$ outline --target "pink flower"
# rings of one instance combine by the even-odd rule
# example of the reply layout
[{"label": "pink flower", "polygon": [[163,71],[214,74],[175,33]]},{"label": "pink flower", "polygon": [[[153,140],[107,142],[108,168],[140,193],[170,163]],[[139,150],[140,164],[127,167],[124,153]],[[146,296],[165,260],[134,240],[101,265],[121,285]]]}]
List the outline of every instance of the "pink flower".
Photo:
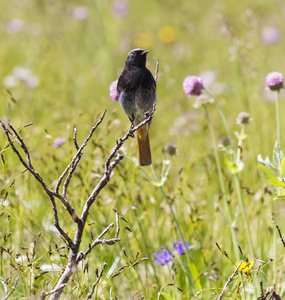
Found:
[{"label": "pink flower", "polygon": [[78,20],[83,20],[87,18],[88,16],[88,9],[86,7],[82,6],[75,8],[73,12],[73,17]]},{"label": "pink flower", "polygon": [[118,18],[123,18],[127,17],[127,16],[129,12],[129,5],[127,1],[123,0],[115,0],[111,8],[111,12],[113,15],[114,16]]},{"label": "pink flower", "polygon": [[66,142],[66,138],[62,137],[58,137],[54,139],[53,147],[56,148],[57,148],[62,145],[62,144]]},{"label": "pink flower", "polygon": [[109,92],[109,94],[112,101],[118,101],[119,99],[119,93],[117,89],[117,86],[118,80],[114,81],[113,81],[110,86],[109,89],[110,94]]},{"label": "pink flower", "polygon": [[185,93],[188,97],[191,97],[193,95],[199,96],[202,92],[202,90],[204,87],[203,83],[203,79],[201,77],[193,76],[187,76],[184,80],[183,85],[183,89]]},{"label": "pink flower", "polygon": [[274,91],[279,90],[284,87],[283,82],[283,75],[280,73],[275,71],[268,74],[265,79],[266,83],[266,85],[269,89]]},{"label": "pink flower", "polygon": [[277,28],[273,27],[265,27],[262,29],[261,38],[261,39],[263,43],[268,45],[278,43],[280,40],[280,32]]}]

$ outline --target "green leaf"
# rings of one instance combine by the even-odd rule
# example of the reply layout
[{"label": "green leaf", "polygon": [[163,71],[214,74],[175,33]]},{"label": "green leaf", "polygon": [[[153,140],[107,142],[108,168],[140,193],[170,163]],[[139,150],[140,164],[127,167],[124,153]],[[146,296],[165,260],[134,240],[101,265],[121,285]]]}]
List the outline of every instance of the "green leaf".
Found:
[{"label": "green leaf", "polygon": [[225,163],[227,166],[230,173],[233,174],[239,173],[239,169],[237,165],[235,163],[231,162],[227,156],[225,156]]},{"label": "green leaf", "polygon": [[281,170],[281,163],[283,159],[283,153],[279,145],[278,146],[278,142],[276,141],[273,151],[273,159],[275,163],[279,170]]},{"label": "green leaf", "polygon": [[240,134],[239,137],[240,140],[245,140],[246,139],[248,135],[245,133],[244,134]]},{"label": "green leaf", "polygon": [[285,158],[284,156],[281,162],[281,169],[282,177],[284,177],[285,173]]},{"label": "green leaf", "polygon": [[285,200],[285,190],[281,190],[279,194],[275,197],[274,198],[273,200]]},{"label": "green leaf", "polygon": [[189,267],[191,273],[193,278],[194,278],[195,282],[195,284],[199,290],[202,290],[202,287],[201,282],[199,276],[199,274],[196,267],[195,263],[190,262]]},{"label": "green leaf", "polygon": [[267,156],[265,160],[264,161],[261,157],[261,155],[258,155],[257,160],[258,158],[258,163],[263,166],[267,168],[267,169],[271,171],[271,173],[275,175],[275,177],[281,177],[280,171],[270,162],[268,157]]},{"label": "green leaf", "polygon": [[267,167],[261,165],[257,166],[263,171],[263,174],[265,179],[268,183],[272,185],[281,187],[285,187],[285,183],[281,181],[273,174],[272,173]]},{"label": "green leaf", "polygon": [[165,299],[172,300],[172,299],[169,295],[164,292],[161,292],[160,295],[164,296]]}]

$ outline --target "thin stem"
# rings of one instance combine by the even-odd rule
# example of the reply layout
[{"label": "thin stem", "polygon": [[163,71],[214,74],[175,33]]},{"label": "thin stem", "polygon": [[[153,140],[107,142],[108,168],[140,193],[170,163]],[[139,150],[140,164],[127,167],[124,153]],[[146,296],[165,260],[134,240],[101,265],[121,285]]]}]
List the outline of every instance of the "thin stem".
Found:
[{"label": "thin stem", "polygon": [[[254,254],[252,238],[248,221],[245,211],[245,209],[243,197],[241,192],[240,181],[238,174],[239,173],[235,173],[234,176],[236,188],[238,196],[239,203],[242,213],[244,221],[245,227],[248,237],[250,250],[250,254],[252,259],[254,258]],[[237,153],[236,161],[237,167],[238,169],[240,164],[241,158],[241,154],[242,144],[244,133],[245,127],[242,123],[241,126],[241,131],[239,135]]]},{"label": "thin stem", "polygon": [[277,137],[277,141],[279,145],[280,149],[281,148],[281,144],[280,129],[279,112],[279,91],[276,91],[275,94],[276,113],[276,125]]},{"label": "thin stem", "polygon": [[233,222],[232,221],[232,217],[231,213],[227,199],[227,192],[225,186],[220,162],[217,150],[217,145],[215,137],[213,125],[211,120],[207,106],[208,105],[203,105],[206,115],[210,130],[213,147],[214,149],[214,153],[216,164],[218,171],[219,181],[223,196],[224,204],[226,206],[228,213],[228,218],[227,222],[229,223],[229,227],[231,232],[234,250],[235,252],[236,260],[239,261],[239,254],[238,245],[234,229],[232,226]]},{"label": "thin stem", "polygon": [[[280,148],[281,150],[281,143],[280,128],[279,109],[279,91],[278,89],[275,93],[276,114],[276,129],[277,141]],[[276,230],[274,230],[273,235],[273,258],[274,256],[273,263],[273,274],[274,282],[278,281],[277,280],[277,246],[276,248],[277,240],[277,234]],[[273,213],[274,217],[276,217],[278,209],[278,203],[276,199],[273,203]],[[277,188],[277,194],[279,194],[280,190],[280,188]]]},{"label": "thin stem", "polygon": [[241,159],[241,154],[242,144],[245,128],[245,127],[242,123],[241,125],[241,131],[240,136],[238,140],[238,145],[237,152],[236,163],[238,170],[239,168],[239,167]]},{"label": "thin stem", "polygon": [[[187,246],[186,246],[184,237],[182,232],[178,221],[175,215],[174,211],[170,202],[163,188],[163,186],[160,186],[159,188],[170,209],[172,217],[175,223],[180,237],[184,245],[185,249],[187,249]],[[186,254],[187,262],[187,266],[188,266],[186,275],[187,275],[189,281],[195,290],[196,289],[195,286],[193,277],[190,271],[189,270],[190,263],[190,259],[188,251],[186,251],[185,254]],[[154,168],[152,164],[151,167],[151,168],[155,178],[156,182],[159,182]]]},{"label": "thin stem", "polygon": [[250,255],[252,259],[254,258],[254,254],[252,238],[248,221],[245,211],[245,209],[243,197],[241,192],[240,183],[239,179],[238,174],[234,174],[235,183],[238,196],[239,204],[240,205],[244,221],[246,231],[248,236],[250,251]]}]

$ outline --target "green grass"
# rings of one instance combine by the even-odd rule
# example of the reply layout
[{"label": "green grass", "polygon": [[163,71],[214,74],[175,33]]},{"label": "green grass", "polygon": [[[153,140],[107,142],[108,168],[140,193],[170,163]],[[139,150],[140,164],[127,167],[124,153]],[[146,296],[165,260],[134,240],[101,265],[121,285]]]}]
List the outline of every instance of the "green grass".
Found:
[{"label": "green grass", "polygon": [[[138,40],[140,33],[147,33],[152,39],[147,65],[154,74],[157,58],[160,62],[157,109],[150,131],[154,169],[160,177],[163,161],[169,158],[162,153],[162,149],[172,142],[180,154],[171,158],[171,167],[163,189],[171,204],[183,235],[194,246],[188,253],[191,263],[189,270],[194,278],[200,277],[194,288],[182,268],[189,267],[185,256],[176,257],[170,269],[155,263],[152,254],[164,245],[173,251],[173,242],[179,240],[180,236],[168,205],[160,189],[151,183],[145,172],[153,178],[152,168],[139,168],[131,159],[137,157],[136,140],[128,140],[124,147],[127,155],[114,171],[112,179],[93,205],[87,223],[96,222],[86,228],[81,250],[86,249],[91,241],[90,231],[96,237],[108,224],[115,221],[114,206],[127,222],[121,220],[120,242],[113,246],[96,247],[86,261],[88,269],[78,271],[65,289],[64,299],[85,299],[96,278],[96,270],[101,268],[106,259],[108,263],[94,299],[109,299],[110,287],[119,299],[129,299],[139,290],[139,294],[134,298],[157,299],[160,290],[171,299],[215,299],[235,268],[235,254],[230,231],[222,215],[226,210],[222,197],[209,128],[204,111],[192,108],[194,101],[183,93],[182,82],[187,75],[197,75],[209,70],[215,70],[218,75],[217,81],[226,84],[226,91],[217,96],[227,119],[232,135],[240,129],[234,120],[241,111],[247,111],[254,121],[246,127],[247,137],[242,146],[242,159],[246,166],[239,176],[246,214],[252,236],[254,252],[260,260],[268,262],[273,256],[273,233],[275,228],[270,217],[273,209],[271,187],[267,187],[257,164],[257,155],[271,156],[276,137],[275,104],[264,100],[265,76],[272,71],[284,72],[282,40],[275,45],[265,45],[260,41],[263,26],[276,26],[284,34],[282,3],[278,1],[253,1],[249,6],[247,1],[157,1],[129,2],[129,14],[125,19],[116,18],[110,12],[113,1],[2,1],[0,15],[0,120],[8,120],[18,129],[32,121],[32,126],[22,129],[21,133],[30,151],[34,167],[51,187],[70,161],[75,152],[72,140],[74,125],[78,130],[78,141],[83,142],[103,111],[107,109],[106,117],[85,150],[81,164],[74,176],[69,192],[70,201],[77,211],[81,210],[85,200],[98,181],[98,174],[102,174],[105,160],[119,137],[123,136],[130,125],[119,104],[109,99],[109,86],[122,71],[127,54],[132,48],[149,46]],[[38,296],[48,280],[50,291],[58,278],[58,272],[50,272],[34,279],[41,271],[38,267],[52,263],[65,266],[67,249],[55,249],[65,245],[54,228],[51,203],[41,187],[28,172],[21,174],[24,169],[10,148],[5,149],[7,143],[2,128],[0,134],[0,148],[6,163],[1,162],[0,181],[1,189],[7,189],[6,197],[10,204],[0,207],[0,230],[1,246],[14,252],[10,254],[1,249],[0,276],[6,283],[0,285],[0,295],[5,295],[5,288],[11,289],[16,277],[21,277],[11,299],[29,299],[34,293]],[[230,208],[235,222],[234,226],[238,244],[246,257],[250,258],[250,248],[233,176],[228,171],[223,159],[223,154],[219,153]],[[244,274],[237,275],[229,286],[225,299],[254,299],[245,291],[244,286],[250,285],[256,296],[260,294],[259,280],[263,280],[263,287],[273,286],[276,279],[271,262],[249,281]],[[10,88],[14,102],[2,83],[5,76],[11,74],[15,66],[27,66],[40,80],[39,86],[29,90],[23,84]],[[284,247],[277,236],[276,249],[276,262],[278,271],[275,291],[284,297]],[[227,134],[215,105],[208,106],[217,140]],[[169,44],[163,43],[158,36],[159,29],[167,25],[172,26],[176,33],[175,40]],[[26,24],[19,33],[8,33],[5,29],[10,19],[21,18]],[[71,233],[75,227],[66,211],[58,204],[61,223],[65,230]],[[73,18],[73,9],[80,5],[88,7],[89,17],[81,21]],[[284,234],[285,231],[283,219],[284,201],[280,200],[275,220]],[[53,139],[58,136],[65,137],[68,141],[58,148],[53,148]],[[35,256],[28,262],[25,254],[33,252],[32,242],[42,233],[35,247]],[[25,258],[22,269],[15,270],[17,253]],[[140,258],[149,257],[133,268],[130,263],[138,253]],[[111,277],[124,264],[128,265],[119,276]],[[285,120],[281,117],[281,139],[285,145],[282,130]],[[280,116],[285,109],[284,102],[280,100]],[[228,255],[229,259],[219,251],[216,242]],[[256,271],[261,262],[256,261],[252,269]],[[32,35],[33,28],[39,28],[38,35]],[[193,297],[199,290],[204,289],[200,295]],[[115,229],[107,236],[113,237]],[[173,282],[174,286],[164,285]]]}]

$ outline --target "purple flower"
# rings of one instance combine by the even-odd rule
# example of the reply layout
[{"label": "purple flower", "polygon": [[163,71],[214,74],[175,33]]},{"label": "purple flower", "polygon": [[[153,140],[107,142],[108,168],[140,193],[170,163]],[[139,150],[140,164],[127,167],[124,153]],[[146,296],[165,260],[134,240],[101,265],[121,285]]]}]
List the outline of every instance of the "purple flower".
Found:
[{"label": "purple flower", "polygon": [[153,253],[154,259],[155,257],[155,262],[158,264],[163,265],[170,262],[173,258],[172,254],[170,250],[164,247],[161,247],[159,251],[155,253]]},{"label": "purple flower", "polygon": [[191,97],[193,95],[199,96],[202,92],[202,90],[204,87],[203,83],[203,79],[201,77],[193,76],[187,76],[184,80],[183,85],[183,89],[186,95],[187,93],[188,97]]},{"label": "purple flower", "polygon": [[265,79],[266,83],[266,85],[269,89],[274,91],[278,91],[282,88],[284,87],[283,84],[283,75],[281,73],[277,72],[272,72],[268,74]]},{"label": "purple flower", "polygon": [[88,9],[86,7],[82,6],[78,7],[73,10],[73,17],[78,20],[83,20],[87,18],[88,16]]},{"label": "purple flower", "polygon": [[123,18],[127,17],[127,16],[129,12],[129,5],[127,1],[123,0],[115,0],[111,8],[111,12],[113,15],[114,16],[118,18]]},{"label": "purple flower", "polygon": [[[186,251],[182,240],[181,239],[178,241],[174,242],[173,248],[174,246],[174,248],[180,255],[185,253]],[[184,242],[185,240],[185,244],[188,251],[190,249],[190,245],[189,240],[188,242],[185,238]]]},{"label": "purple flower", "polygon": [[57,148],[62,145],[62,144],[66,142],[66,138],[62,137],[58,137],[54,139],[53,147],[56,148]]},{"label": "purple flower", "polygon": [[262,29],[261,38],[261,39],[263,43],[268,45],[278,43],[280,39],[280,32],[277,28],[273,27],[265,27]]},{"label": "purple flower", "polygon": [[119,99],[119,93],[117,89],[117,86],[118,80],[114,81],[113,81],[109,87],[109,92],[110,92],[109,94],[112,101],[115,101],[113,100],[118,101]]},{"label": "purple flower", "polygon": [[241,112],[240,114],[239,112],[238,118],[237,116],[236,123],[239,124],[246,125],[251,124],[249,123],[253,120],[249,117],[251,116],[246,112]]},{"label": "purple flower", "polygon": [[16,33],[22,30],[25,24],[23,23],[25,22],[20,19],[14,19],[12,20],[7,24],[6,29],[9,33]]}]

